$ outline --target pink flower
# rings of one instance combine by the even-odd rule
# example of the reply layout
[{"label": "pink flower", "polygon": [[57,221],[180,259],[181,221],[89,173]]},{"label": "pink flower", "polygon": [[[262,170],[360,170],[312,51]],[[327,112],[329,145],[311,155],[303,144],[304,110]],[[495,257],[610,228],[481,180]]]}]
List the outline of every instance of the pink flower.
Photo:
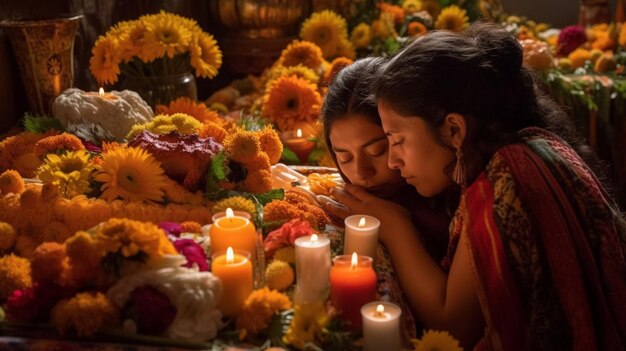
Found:
[{"label": "pink flower", "polygon": [[182,266],[192,268],[195,263],[201,272],[210,270],[209,269],[206,256],[203,248],[192,239],[179,239],[174,241],[174,245],[177,251],[181,254],[187,259],[187,263]]},{"label": "pink flower", "polygon": [[130,300],[135,313],[135,320],[137,324],[137,331],[144,334],[163,335],[176,316],[177,311],[170,301],[169,298],[154,288],[148,285],[135,289],[130,296]]},{"label": "pink flower", "polygon": [[310,225],[309,222],[299,219],[295,219],[284,224],[279,228],[269,233],[264,242],[264,249],[267,257],[271,258],[278,249],[289,245],[293,246],[297,238],[304,236],[308,236],[316,232]]},{"label": "pink flower", "polygon": [[166,234],[172,235],[176,237],[179,237],[182,231],[181,225],[177,222],[173,222],[163,221],[158,224],[159,228],[166,232]]},{"label": "pink flower", "polygon": [[5,307],[8,319],[12,321],[24,321],[47,320],[52,307],[59,301],[74,295],[76,293],[71,289],[61,287],[55,284],[36,284],[31,287],[21,290],[15,290],[7,301]]},{"label": "pink flower", "polygon": [[572,25],[562,29],[559,35],[558,42],[558,54],[562,56],[566,56],[575,50],[587,41],[587,37],[584,29],[580,26],[576,25]]}]

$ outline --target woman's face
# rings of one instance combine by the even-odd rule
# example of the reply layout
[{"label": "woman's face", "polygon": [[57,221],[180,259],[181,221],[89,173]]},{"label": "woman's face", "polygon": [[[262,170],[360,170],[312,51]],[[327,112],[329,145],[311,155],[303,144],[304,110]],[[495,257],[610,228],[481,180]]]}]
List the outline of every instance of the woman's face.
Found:
[{"label": "woman's face", "polygon": [[379,101],[378,109],[381,117],[383,128],[389,141],[389,155],[388,164],[390,168],[399,170],[408,183],[414,186],[421,195],[431,197],[443,192],[452,182],[445,172],[446,167],[455,159],[453,152],[447,148],[439,144],[428,128],[427,124],[422,118],[414,117],[405,117],[400,115],[388,106]]},{"label": "woman's face", "polygon": [[387,164],[388,156],[388,141],[382,128],[362,116],[355,115],[342,118],[332,123],[330,133],[330,138],[332,145],[332,150],[336,155],[338,166],[342,172],[352,184],[363,186],[372,194],[383,198],[389,198],[397,194],[406,184],[400,175],[399,171],[390,169]]}]

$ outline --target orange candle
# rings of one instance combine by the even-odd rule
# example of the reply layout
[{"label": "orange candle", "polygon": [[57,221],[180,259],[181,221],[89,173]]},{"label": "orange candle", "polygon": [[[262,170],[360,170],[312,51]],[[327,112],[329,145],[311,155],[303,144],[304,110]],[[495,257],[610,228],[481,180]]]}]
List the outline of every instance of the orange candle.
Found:
[{"label": "orange candle", "polygon": [[101,86],[98,93],[90,92],[86,93],[86,95],[91,96],[97,96],[103,99],[108,100],[114,100],[118,98],[117,96],[110,93],[105,93],[103,88]]},{"label": "orange candle", "polygon": [[330,274],[331,294],[331,304],[340,311],[344,319],[350,322],[350,329],[355,330],[360,329],[362,324],[361,309],[363,305],[375,300],[376,292],[376,284],[377,278],[372,266],[372,258],[365,256],[359,256],[355,253],[351,255],[342,255],[334,258]]},{"label": "orange candle", "polygon": [[228,208],[224,217],[216,218],[210,229],[210,233],[211,247],[213,252],[224,251],[229,247],[240,250],[244,250],[250,253],[253,261],[256,259],[257,243],[256,229],[250,219],[243,216],[235,215],[232,209]]},{"label": "orange candle", "polygon": [[309,140],[310,138],[303,137],[302,130],[297,128],[297,131],[287,131],[282,134],[281,138],[284,145],[295,153],[298,157],[301,163],[306,163],[310,154],[313,149],[315,145],[314,141]]},{"label": "orange candle", "polygon": [[212,273],[221,280],[223,292],[220,300],[217,306],[224,316],[231,317],[236,316],[246,299],[253,292],[253,269],[249,258],[250,254],[244,251],[235,251],[229,246],[224,254],[224,251],[215,253],[212,258]]}]

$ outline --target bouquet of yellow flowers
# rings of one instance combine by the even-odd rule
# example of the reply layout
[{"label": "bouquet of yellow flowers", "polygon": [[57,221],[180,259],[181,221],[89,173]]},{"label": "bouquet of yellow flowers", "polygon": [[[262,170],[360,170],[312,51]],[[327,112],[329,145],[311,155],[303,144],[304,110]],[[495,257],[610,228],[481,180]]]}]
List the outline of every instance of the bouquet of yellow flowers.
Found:
[{"label": "bouquet of yellow flowers", "polygon": [[157,76],[170,77],[188,73],[194,70],[197,77],[212,78],[216,75],[222,63],[222,54],[213,36],[203,31],[195,21],[173,14],[162,11],[160,13],[145,15],[136,20],[119,22],[104,35],[97,40],[92,50],[92,56],[90,60],[90,71],[100,84],[115,84],[122,73],[126,78],[145,83],[149,83],[148,77]]}]

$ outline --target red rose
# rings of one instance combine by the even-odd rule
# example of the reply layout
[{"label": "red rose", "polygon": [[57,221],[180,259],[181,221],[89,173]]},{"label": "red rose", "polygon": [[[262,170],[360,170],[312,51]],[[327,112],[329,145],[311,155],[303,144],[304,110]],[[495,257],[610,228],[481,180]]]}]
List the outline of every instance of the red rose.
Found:
[{"label": "red rose", "polygon": [[170,301],[169,298],[153,287],[147,285],[136,289],[130,295],[131,308],[134,313],[134,318],[137,324],[137,329],[139,333],[157,335],[163,335],[176,316],[177,311]]},{"label": "red rose", "polygon": [[174,241],[174,245],[176,249],[180,254],[184,255],[188,262],[183,267],[192,267],[195,263],[201,272],[210,270],[209,269],[206,255],[203,248],[192,239],[179,239]]}]

